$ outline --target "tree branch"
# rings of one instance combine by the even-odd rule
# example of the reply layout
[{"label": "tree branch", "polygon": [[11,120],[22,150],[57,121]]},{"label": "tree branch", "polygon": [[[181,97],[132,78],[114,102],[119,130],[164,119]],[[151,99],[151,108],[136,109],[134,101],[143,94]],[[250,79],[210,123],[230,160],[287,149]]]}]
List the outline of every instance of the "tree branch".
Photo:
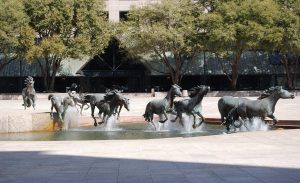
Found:
[{"label": "tree branch", "polygon": [[[13,61],[17,59],[17,56],[16,56],[12,58],[7,61],[5,61],[1,63],[0,64],[0,70],[2,70],[5,66],[9,64]],[[5,58],[5,60],[6,60],[6,59]]]},{"label": "tree branch", "polygon": [[230,82],[232,81],[232,80],[228,73],[227,74],[223,64],[221,60],[218,56],[217,54],[216,56],[218,61],[221,67],[223,73],[226,75]]}]

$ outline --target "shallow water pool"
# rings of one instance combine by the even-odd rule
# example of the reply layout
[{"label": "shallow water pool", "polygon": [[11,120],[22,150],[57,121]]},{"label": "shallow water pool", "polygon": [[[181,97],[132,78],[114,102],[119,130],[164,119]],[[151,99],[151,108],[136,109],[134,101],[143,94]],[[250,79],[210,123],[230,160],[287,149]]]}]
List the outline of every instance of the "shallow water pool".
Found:
[{"label": "shallow water pool", "polygon": [[196,130],[192,129],[186,129],[180,126],[171,125],[165,126],[163,125],[158,128],[158,130],[154,130],[153,127],[145,123],[121,123],[116,125],[109,130],[102,127],[95,127],[83,128],[71,129],[67,131],[45,132],[36,132],[18,133],[14,133],[0,134],[0,140],[3,141],[48,141],[81,140],[115,140],[138,139],[155,139],[159,138],[182,137],[190,137],[223,134],[223,127],[216,125],[203,124],[198,128]]}]

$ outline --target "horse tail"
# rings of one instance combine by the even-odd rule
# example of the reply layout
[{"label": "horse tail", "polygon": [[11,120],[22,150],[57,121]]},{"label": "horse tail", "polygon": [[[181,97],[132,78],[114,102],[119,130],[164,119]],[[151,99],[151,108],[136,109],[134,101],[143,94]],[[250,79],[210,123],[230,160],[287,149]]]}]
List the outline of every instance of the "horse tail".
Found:
[{"label": "horse tail", "polygon": [[144,120],[150,122],[151,120],[150,121],[151,115],[151,113],[150,102],[149,102],[146,107],[145,112],[143,115],[144,118],[146,119]]},{"label": "horse tail", "polygon": [[53,94],[49,94],[48,97],[48,101],[49,99],[50,101],[53,96]]}]

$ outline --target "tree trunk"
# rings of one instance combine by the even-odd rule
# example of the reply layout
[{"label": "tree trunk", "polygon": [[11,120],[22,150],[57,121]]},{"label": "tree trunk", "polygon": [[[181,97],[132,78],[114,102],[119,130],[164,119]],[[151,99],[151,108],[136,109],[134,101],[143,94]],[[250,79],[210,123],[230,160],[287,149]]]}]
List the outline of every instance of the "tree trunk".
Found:
[{"label": "tree trunk", "polygon": [[236,90],[237,88],[237,81],[239,73],[238,74],[238,69],[239,63],[242,53],[242,51],[238,51],[236,54],[235,58],[231,61],[231,66],[232,70],[231,77],[230,86],[232,90]]},{"label": "tree trunk", "polygon": [[37,60],[38,63],[43,77],[43,82],[45,89],[45,91],[48,91],[48,85],[49,87],[48,82],[48,74],[46,65],[44,66],[40,60]]},{"label": "tree trunk", "polygon": [[293,90],[294,89],[296,88],[297,80],[298,70],[300,58],[300,56],[296,56],[295,64],[293,76],[293,84],[292,82],[293,86]]},{"label": "tree trunk", "polygon": [[286,79],[288,87],[288,89],[293,89],[292,82],[291,74],[288,63],[288,60],[286,56],[283,57],[284,66],[286,74]]},{"label": "tree trunk", "polygon": [[51,77],[49,90],[52,91],[54,91],[55,81],[56,74],[57,72],[57,68],[53,68],[53,71]]},{"label": "tree trunk", "polygon": [[61,65],[60,66],[61,60],[59,59],[57,60],[51,62],[53,62],[52,67],[52,73],[50,83],[50,91],[54,91],[55,82],[56,74]]},{"label": "tree trunk", "polygon": [[181,77],[182,79],[181,75],[181,71],[179,69],[178,71],[174,71],[173,75],[172,73],[171,76],[173,85],[174,84],[180,85],[181,81]]}]

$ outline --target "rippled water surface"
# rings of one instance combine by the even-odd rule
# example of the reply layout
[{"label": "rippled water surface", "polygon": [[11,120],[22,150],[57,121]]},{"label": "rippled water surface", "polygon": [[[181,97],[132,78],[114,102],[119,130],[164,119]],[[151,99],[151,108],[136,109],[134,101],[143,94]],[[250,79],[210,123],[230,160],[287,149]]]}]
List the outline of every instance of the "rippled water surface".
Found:
[{"label": "rippled water surface", "polygon": [[180,137],[188,137],[201,136],[223,134],[223,127],[216,125],[212,125],[204,124],[195,130],[191,129],[187,130],[177,124],[166,124],[164,125],[158,124],[156,131],[152,126],[145,123],[124,123],[122,124],[117,124],[109,130],[103,127],[95,127],[83,128],[71,129],[67,131],[47,132],[38,132],[20,133],[16,133],[0,134],[0,140],[33,141],[51,141],[74,140],[112,140],[135,139],[155,139],[159,138]]}]

